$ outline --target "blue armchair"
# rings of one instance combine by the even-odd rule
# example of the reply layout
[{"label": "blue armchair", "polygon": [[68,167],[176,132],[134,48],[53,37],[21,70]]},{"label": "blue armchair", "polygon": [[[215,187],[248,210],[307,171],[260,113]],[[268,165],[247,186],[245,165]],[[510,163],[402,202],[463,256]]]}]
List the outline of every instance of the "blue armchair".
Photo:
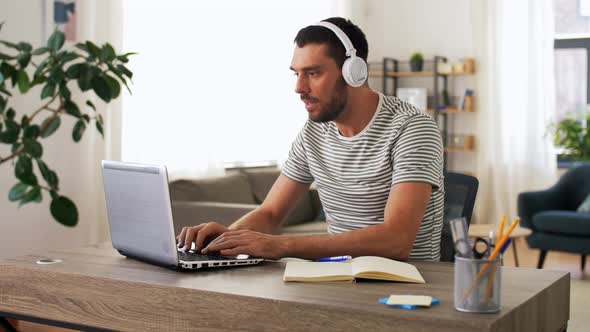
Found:
[{"label": "blue armchair", "polygon": [[575,211],[590,192],[590,164],[585,164],[568,170],[555,185],[543,191],[521,193],[518,197],[518,213],[521,219],[521,225],[532,230],[532,234],[526,238],[529,247],[541,250],[537,267],[542,269],[546,255],[549,250],[568,252],[581,254],[581,269],[585,269],[586,256],[590,251],[590,213],[580,213]]}]

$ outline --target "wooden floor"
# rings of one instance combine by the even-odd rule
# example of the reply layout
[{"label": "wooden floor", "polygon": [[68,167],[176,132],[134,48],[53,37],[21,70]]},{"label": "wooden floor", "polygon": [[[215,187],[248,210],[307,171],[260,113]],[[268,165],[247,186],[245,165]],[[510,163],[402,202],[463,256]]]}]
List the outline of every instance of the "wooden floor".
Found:
[{"label": "wooden floor", "polygon": [[[590,315],[588,315],[588,308],[590,305],[590,262],[587,262],[586,271],[581,271],[581,260],[580,255],[556,252],[549,252],[545,260],[544,269],[564,271],[570,272],[572,280],[570,299],[570,320],[568,326],[568,332],[587,331],[590,324]],[[520,267],[535,268],[538,262],[539,252],[528,248],[524,239],[517,240],[517,250]],[[18,324],[18,330],[25,332],[64,332],[73,330],[45,326],[33,323],[20,321]],[[505,266],[515,266],[512,248],[505,252],[504,263]]]}]

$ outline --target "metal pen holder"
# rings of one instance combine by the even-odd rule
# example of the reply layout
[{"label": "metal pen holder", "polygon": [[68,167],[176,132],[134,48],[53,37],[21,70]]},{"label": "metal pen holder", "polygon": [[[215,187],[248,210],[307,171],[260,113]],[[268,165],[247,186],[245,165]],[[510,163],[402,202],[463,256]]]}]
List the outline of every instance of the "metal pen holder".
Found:
[{"label": "metal pen holder", "polygon": [[493,260],[465,258],[456,255],[454,269],[454,305],[457,311],[476,313],[494,313],[500,311],[501,273],[501,255]]}]

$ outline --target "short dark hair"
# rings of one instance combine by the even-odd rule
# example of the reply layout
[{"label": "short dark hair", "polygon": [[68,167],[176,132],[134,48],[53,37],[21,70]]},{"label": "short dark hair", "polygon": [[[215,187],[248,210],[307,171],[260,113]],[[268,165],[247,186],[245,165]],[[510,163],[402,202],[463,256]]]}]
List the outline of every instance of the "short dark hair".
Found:
[{"label": "short dark hair", "polygon": [[[346,49],[336,34],[329,29],[321,26],[310,25],[300,30],[295,37],[294,41],[298,47],[303,47],[308,44],[324,44],[328,45],[328,55],[335,60],[340,68],[346,59]],[[349,20],[339,17],[334,17],[323,20],[337,26],[347,35],[356,50],[356,55],[367,62],[368,52],[368,43],[365,35],[361,29]]]}]

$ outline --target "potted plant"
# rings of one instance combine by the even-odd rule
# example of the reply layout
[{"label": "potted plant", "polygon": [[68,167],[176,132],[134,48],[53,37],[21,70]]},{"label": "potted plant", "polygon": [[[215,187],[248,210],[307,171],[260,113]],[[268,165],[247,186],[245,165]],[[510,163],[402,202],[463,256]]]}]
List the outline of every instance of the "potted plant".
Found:
[{"label": "potted plant", "polygon": [[410,61],[410,67],[412,72],[417,72],[422,71],[424,59],[422,54],[418,52],[411,54]]},{"label": "potted plant", "polygon": [[550,124],[549,129],[553,136],[553,142],[555,146],[563,149],[563,153],[558,155],[558,161],[575,162],[590,162],[590,130],[587,125],[590,125],[590,113],[588,113],[582,121],[577,120],[575,117],[571,116],[560,121],[556,124]]},{"label": "potted plant", "polygon": [[[93,125],[102,136],[103,132],[103,119],[85,92],[92,92],[107,104],[119,96],[122,84],[129,89],[128,85],[133,73],[125,66],[131,53],[117,55],[112,46],[107,43],[99,47],[90,41],[76,44],[73,49],[64,49],[64,34],[57,30],[49,38],[46,45],[35,49],[27,42],[16,43],[0,40],[0,112],[0,144],[8,145],[7,153],[0,153],[0,166],[12,168],[17,181],[8,191],[8,200],[19,203],[19,207],[30,202],[42,202],[44,191],[51,197],[50,209],[51,215],[61,224],[67,226],[75,226],[79,218],[75,203],[67,197],[59,194],[59,177],[43,159],[44,154],[43,141],[57,131],[61,124],[61,116],[70,116],[76,119],[71,136],[74,142],[79,142],[88,126]],[[41,86],[39,107],[32,110],[15,110],[13,99],[15,95],[28,93],[35,86]],[[76,84],[81,92],[73,95],[72,90]]]}]

